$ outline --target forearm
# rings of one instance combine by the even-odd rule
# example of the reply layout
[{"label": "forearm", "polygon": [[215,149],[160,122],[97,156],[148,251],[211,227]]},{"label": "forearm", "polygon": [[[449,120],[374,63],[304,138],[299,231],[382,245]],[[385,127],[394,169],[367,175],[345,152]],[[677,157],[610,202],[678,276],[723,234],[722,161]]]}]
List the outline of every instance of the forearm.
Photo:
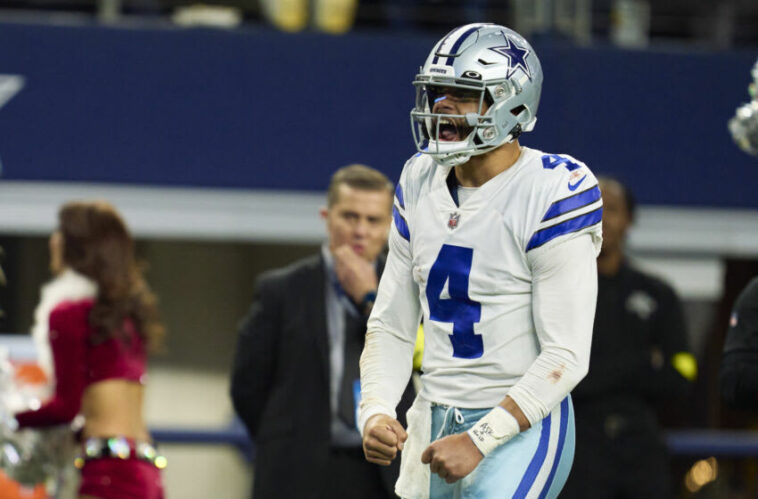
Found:
[{"label": "forearm", "polygon": [[396,417],[395,408],[400,400],[411,375],[414,343],[381,330],[374,329],[367,333],[364,349],[360,359],[361,389],[362,394],[359,413],[359,428],[362,432],[366,422],[374,414],[386,414],[394,418]]},{"label": "forearm", "polygon": [[418,298],[418,290],[412,277],[408,244],[394,230],[390,237],[390,253],[380,282],[376,300],[368,322],[366,340],[360,363],[362,397],[359,415],[359,428],[362,433],[366,422],[373,414],[383,413],[395,417],[395,410],[411,375],[413,364],[413,354],[421,313]]},{"label": "forearm", "polygon": [[18,413],[15,416],[20,428],[29,427],[42,427],[68,423],[72,421],[77,414],[79,410],[80,405],[77,400],[67,399],[57,396],[53,398],[36,410],[31,410]]},{"label": "forearm", "polygon": [[510,413],[516,420],[518,422],[520,431],[524,431],[532,426],[524,413],[515,401],[511,397],[507,396],[503,400],[499,405],[501,407]]},{"label": "forearm", "polygon": [[62,309],[56,308],[51,314],[49,321],[49,330],[53,332],[50,345],[53,358],[55,379],[55,390],[53,396],[37,409],[18,413],[15,417],[21,427],[48,426],[67,423],[73,420],[80,410],[82,397],[86,383],[86,340],[84,334],[87,328],[82,322],[85,317],[80,317],[81,309],[71,307]]},{"label": "forearm", "polygon": [[530,425],[540,421],[549,414],[551,410],[563,400],[587,373],[587,366],[579,363],[570,354],[557,355],[553,352],[543,351],[516,385],[509,390],[508,395],[524,414]]}]

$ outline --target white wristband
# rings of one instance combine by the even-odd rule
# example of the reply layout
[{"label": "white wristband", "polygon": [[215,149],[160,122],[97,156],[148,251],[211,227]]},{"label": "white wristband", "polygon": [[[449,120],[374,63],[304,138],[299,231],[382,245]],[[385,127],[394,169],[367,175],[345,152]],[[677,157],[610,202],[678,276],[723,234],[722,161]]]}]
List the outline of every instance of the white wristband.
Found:
[{"label": "white wristband", "polygon": [[467,432],[475,445],[485,457],[495,449],[512,438],[520,432],[519,423],[511,413],[500,406],[497,406],[484,416],[470,429]]}]

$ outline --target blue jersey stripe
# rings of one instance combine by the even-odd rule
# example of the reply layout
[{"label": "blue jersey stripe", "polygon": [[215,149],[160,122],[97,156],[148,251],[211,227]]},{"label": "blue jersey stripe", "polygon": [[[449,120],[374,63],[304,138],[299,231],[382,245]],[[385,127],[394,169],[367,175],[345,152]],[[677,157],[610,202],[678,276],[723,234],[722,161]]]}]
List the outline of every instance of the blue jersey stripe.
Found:
[{"label": "blue jersey stripe", "polygon": [[[450,54],[456,54],[463,42],[467,39],[470,34],[478,30],[482,25],[476,25],[463,33],[456,41],[448,52]],[[451,67],[454,61],[454,57],[448,57],[446,64]]]},{"label": "blue jersey stripe", "polygon": [[403,191],[401,186],[400,183],[398,183],[395,190],[395,194],[401,208],[405,209]]},{"label": "blue jersey stripe", "polygon": [[542,426],[539,444],[535,453],[512,498],[517,499],[525,498],[530,490],[538,474],[544,463],[547,453],[550,436],[551,419],[552,415],[549,415],[542,420]]},{"label": "blue jersey stripe", "polygon": [[600,199],[601,195],[599,188],[596,184],[595,186],[586,190],[557,201],[552,204],[541,221],[543,222],[552,219],[578,209],[593,203]]},{"label": "blue jersey stripe", "polygon": [[556,473],[560,459],[561,459],[565,440],[568,423],[569,404],[567,396],[560,404],[561,414],[559,432],[557,447],[553,464],[545,485],[538,499],[544,499],[549,491]]},{"label": "blue jersey stripe", "polygon": [[393,218],[399,234],[405,239],[409,241],[410,239],[410,234],[408,226],[406,221],[404,217],[400,213],[397,208],[398,207],[393,206]]},{"label": "blue jersey stripe", "polygon": [[593,211],[570,219],[538,231],[534,233],[527,246],[526,252],[539,247],[557,237],[575,232],[598,223],[602,220],[602,207]]}]

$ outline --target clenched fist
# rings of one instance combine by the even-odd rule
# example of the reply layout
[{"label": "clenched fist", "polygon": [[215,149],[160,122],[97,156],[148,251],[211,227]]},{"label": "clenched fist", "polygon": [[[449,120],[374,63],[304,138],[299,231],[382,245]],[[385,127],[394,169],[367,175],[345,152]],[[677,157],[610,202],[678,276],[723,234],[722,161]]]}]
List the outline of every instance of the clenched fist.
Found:
[{"label": "clenched fist", "polygon": [[424,464],[430,464],[430,471],[437,474],[449,484],[456,482],[473,471],[484,457],[474,444],[468,434],[464,432],[459,434],[451,435],[445,437],[430,444],[422,454],[421,459]]},{"label": "clenched fist", "polygon": [[363,447],[365,456],[368,461],[379,465],[388,466],[397,455],[397,452],[402,450],[404,443],[407,438],[407,433],[400,423],[395,419],[387,415],[381,414],[377,414],[368,419],[364,428],[363,443]]}]

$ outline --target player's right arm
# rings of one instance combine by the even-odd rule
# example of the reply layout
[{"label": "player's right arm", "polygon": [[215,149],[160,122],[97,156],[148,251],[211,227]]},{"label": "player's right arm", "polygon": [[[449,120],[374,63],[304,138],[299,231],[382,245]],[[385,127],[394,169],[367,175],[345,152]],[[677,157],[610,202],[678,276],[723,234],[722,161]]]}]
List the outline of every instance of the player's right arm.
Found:
[{"label": "player's right arm", "polygon": [[364,451],[368,461],[387,466],[401,448],[406,438],[405,431],[397,420],[395,410],[411,375],[414,346],[421,313],[417,286],[413,279],[410,243],[410,228],[407,221],[401,178],[393,209],[393,222],[389,239],[389,254],[379,286],[376,300],[368,323],[365,345],[360,362],[362,396],[359,414],[359,427],[363,436]]}]

